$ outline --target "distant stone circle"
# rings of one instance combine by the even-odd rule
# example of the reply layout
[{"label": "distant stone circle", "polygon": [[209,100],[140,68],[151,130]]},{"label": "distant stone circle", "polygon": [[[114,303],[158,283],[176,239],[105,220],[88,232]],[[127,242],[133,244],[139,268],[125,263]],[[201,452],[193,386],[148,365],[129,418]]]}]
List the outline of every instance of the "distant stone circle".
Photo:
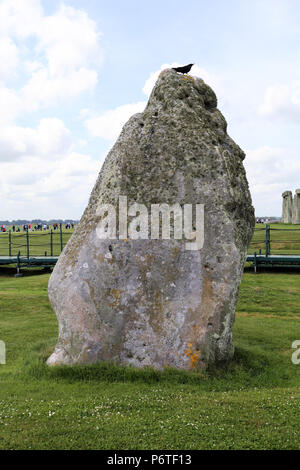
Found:
[{"label": "distant stone circle", "polygon": [[282,211],[282,222],[292,224],[300,224],[300,189],[296,189],[294,197],[293,198],[292,191],[285,191],[282,195],[283,200]]}]

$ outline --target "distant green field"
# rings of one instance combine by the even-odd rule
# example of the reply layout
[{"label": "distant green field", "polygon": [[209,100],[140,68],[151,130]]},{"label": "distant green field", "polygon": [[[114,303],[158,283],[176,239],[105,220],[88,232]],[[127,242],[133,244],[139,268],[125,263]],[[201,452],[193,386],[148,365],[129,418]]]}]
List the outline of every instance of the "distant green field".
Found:
[{"label": "distant green field", "polygon": [[[300,254],[300,225],[293,225],[277,223],[271,225],[271,254]],[[30,231],[29,236],[30,254],[44,256],[46,252],[49,257],[51,254],[51,236],[50,231],[46,231],[40,232]],[[260,249],[265,253],[266,225],[257,223],[253,237],[248,250],[251,255],[256,251],[258,253]],[[26,256],[27,252],[27,247],[26,232],[21,231],[20,233],[12,233],[11,237],[12,243],[11,251],[12,255],[17,255],[19,250],[22,256]],[[0,255],[8,256],[9,252],[9,234],[8,231],[4,233],[0,233]],[[59,256],[61,249],[60,230],[52,231],[52,238],[53,256]],[[63,246],[65,246],[74,231],[63,229]]]},{"label": "distant green field", "polygon": [[[285,224],[278,223],[270,225],[271,229],[270,235],[271,245],[271,254],[300,254],[300,225]],[[261,248],[263,255],[266,250],[266,224],[257,224],[255,228],[255,232],[249,247],[249,253],[252,254],[256,251],[258,253]]]},{"label": "distant green field", "polygon": [[138,370],[107,364],[85,366],[48,368],[43,361],[51,354],[56,341],[58,331],[56,318],[51,309],[47,294],[48,275],[24,269],[24,278],[14,279],[14,269],[0,269],[0,340],[5,341],[7,349],[7,365],[0,365],[0,449],[300,449],[300,366],[291,362],[293,340],[300,340],[300,274],[279,272],[255,275],[251,272],[245,272],[240,290],[234,329],[235,355],[230,365],[200,373],[188,373],[169,370],[158,372],[150,369]]},{"label": "distant green field", "polygon": [[[52,230],[52,235],[50,230],[44,231],[28,231],[29,243],[29,253],[30,255],[49,256],[57,256],[62,252],[61,247],[66,245],[73,232],[73,229],[63,229],[62,234],[62,244],[61,239],[60,230]],[[16,256],[20,250],[21,256],[27,256],[27,233],[23,231],[19,232],[11,232],[11,252],[9,248],[9,231],[0,234],[0,255],[7,256],[11,253],[12,256]]]}]

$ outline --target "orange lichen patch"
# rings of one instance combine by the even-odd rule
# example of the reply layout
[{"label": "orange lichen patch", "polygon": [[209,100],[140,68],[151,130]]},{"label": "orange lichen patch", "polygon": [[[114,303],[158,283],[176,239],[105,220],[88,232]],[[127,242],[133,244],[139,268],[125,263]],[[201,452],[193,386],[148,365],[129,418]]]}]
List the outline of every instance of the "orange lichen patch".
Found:
[{"label": "orange lichen patch", "polygon": [[190,80],[195,81],[194,77],[187,75],[182,77],[184,78],[183,79],[187,81],[188,80]]},{"label": "orange lichen patch", "polygon": [[113,302],[109,304],[112,308],[117,306],[119,301],[122,294],[122,290],[120,289],[111,289],[110,293],[113,297],[114,298]]},{"label": "orange lichen patch", "polygon": [[190,357],[192,354],[192,343],[188,343],[187,345],[187,349],[186,349],[184,354],[188,357]]},{"label": "orange lichen patch", "polygon": [[196,367],[198,360],[199,355],[200,353],[199,351],[195,351],[192,355],[191,357],[192,367],[192,368]]},{"label": "orange lichen patch", "polygon": [[96,255],[95,258],[97,260],[101,262],[104,262],[105,260],[104,255],[100,253]]},{"label": "orange lichen patch", "polygon": [[200,353],[201,352],[197,350],[193,351],[193,345],[192,343],[188,343],[184,354],[190,359],[190,364],[191,368],[195,368],[198,362],[198,358]]},{"label": "orange lichen patch", "polygon": [[122,290],[120,289],[114,289],[114,287],[111,291],[113,296],[117,299],[119,298],[122,292]]},{"label": "orange lichen patch", "polygon": [[180,254],[181,250],[181,248],[177,246],[178,247],[174,247],[173,246],[172,251],[174,258]]},{"label": "orange lichen patch", "polygon": [[157,302],[161,301],[162,296],[160,291],[156,290],[154,296],[154,300]]}]

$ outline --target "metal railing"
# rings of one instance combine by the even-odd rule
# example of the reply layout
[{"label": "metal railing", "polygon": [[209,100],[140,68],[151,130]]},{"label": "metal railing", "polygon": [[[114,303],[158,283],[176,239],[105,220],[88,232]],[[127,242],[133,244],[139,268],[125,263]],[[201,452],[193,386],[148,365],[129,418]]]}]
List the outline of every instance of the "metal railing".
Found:
[{"label": "metal railing", "polygon": [[27,230],[23,232],[14,232],[10,229],[8,232],[0,233],[0,256],[7,256],[11,257],[19,255],[20,256],[29,258],[35,256],[59,256],[65,246],[72,235],[73,231],[63,231],[61,226],[56,230],[52,229],[46,232],[35,231],[33,232]]},{"label": "metal railing", "polygon": [[291,254],[300,255],[300,228],[279,228],[271,227],[268,223],[264,228],[255,228],[253,237],[250,243],[249,250],[249,254],[253,254],[255,252],[258,254],[264,254],[266,257],[272,254],[293,255]]}]

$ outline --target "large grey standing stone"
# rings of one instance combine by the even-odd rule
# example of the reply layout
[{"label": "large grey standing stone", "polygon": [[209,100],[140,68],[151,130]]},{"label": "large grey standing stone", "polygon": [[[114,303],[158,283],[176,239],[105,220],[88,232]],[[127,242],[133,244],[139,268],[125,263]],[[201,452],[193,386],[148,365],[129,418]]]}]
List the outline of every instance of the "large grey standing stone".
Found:
[{"label": "large grey standing stone", "polygon": [[293,201],[292,218],[292,223],[295,224],[300,224],[300,189],[296,189],[295,192]]},{"label": "large grey standing stone", "polygon": [[[59,339],[56,349],[47,362],[51,365],[108,361],[140,367],[151,366],[160,369],[167,366],[183,369],[204,368],[210,363],[227,360],[233,355],[232,329],[238,292],[248,245],[253,233],[254,213],[243,164],[244,153],[227,134],[225,119],[217,108],[217,100],[213,90],[200,79],[182,75],[168,69],[161,73],[144,112],[133,116],[124,127],[118,140],[106,158],[81,221],[59,259],[49,282],[49,297],[59,322]],[[150,205],[154,203],[204,204],[205,216],[205,236],[203,248],[199,251],[187,251],[184,240],[100,240],[96,231],[100,218],[96,211],[100,204],[110,203],[118,207],[118,196],[128,196],[128,204],[135,202],[145,204],[150,212]]]},{"label": "large grey standing stone", "polygon": [[282,222],[285,223],[291,224],[292,223],[293,215],[293,201],[292,192],[290,191],[285,191],[282,195],[283,200],[282,201]]}]

